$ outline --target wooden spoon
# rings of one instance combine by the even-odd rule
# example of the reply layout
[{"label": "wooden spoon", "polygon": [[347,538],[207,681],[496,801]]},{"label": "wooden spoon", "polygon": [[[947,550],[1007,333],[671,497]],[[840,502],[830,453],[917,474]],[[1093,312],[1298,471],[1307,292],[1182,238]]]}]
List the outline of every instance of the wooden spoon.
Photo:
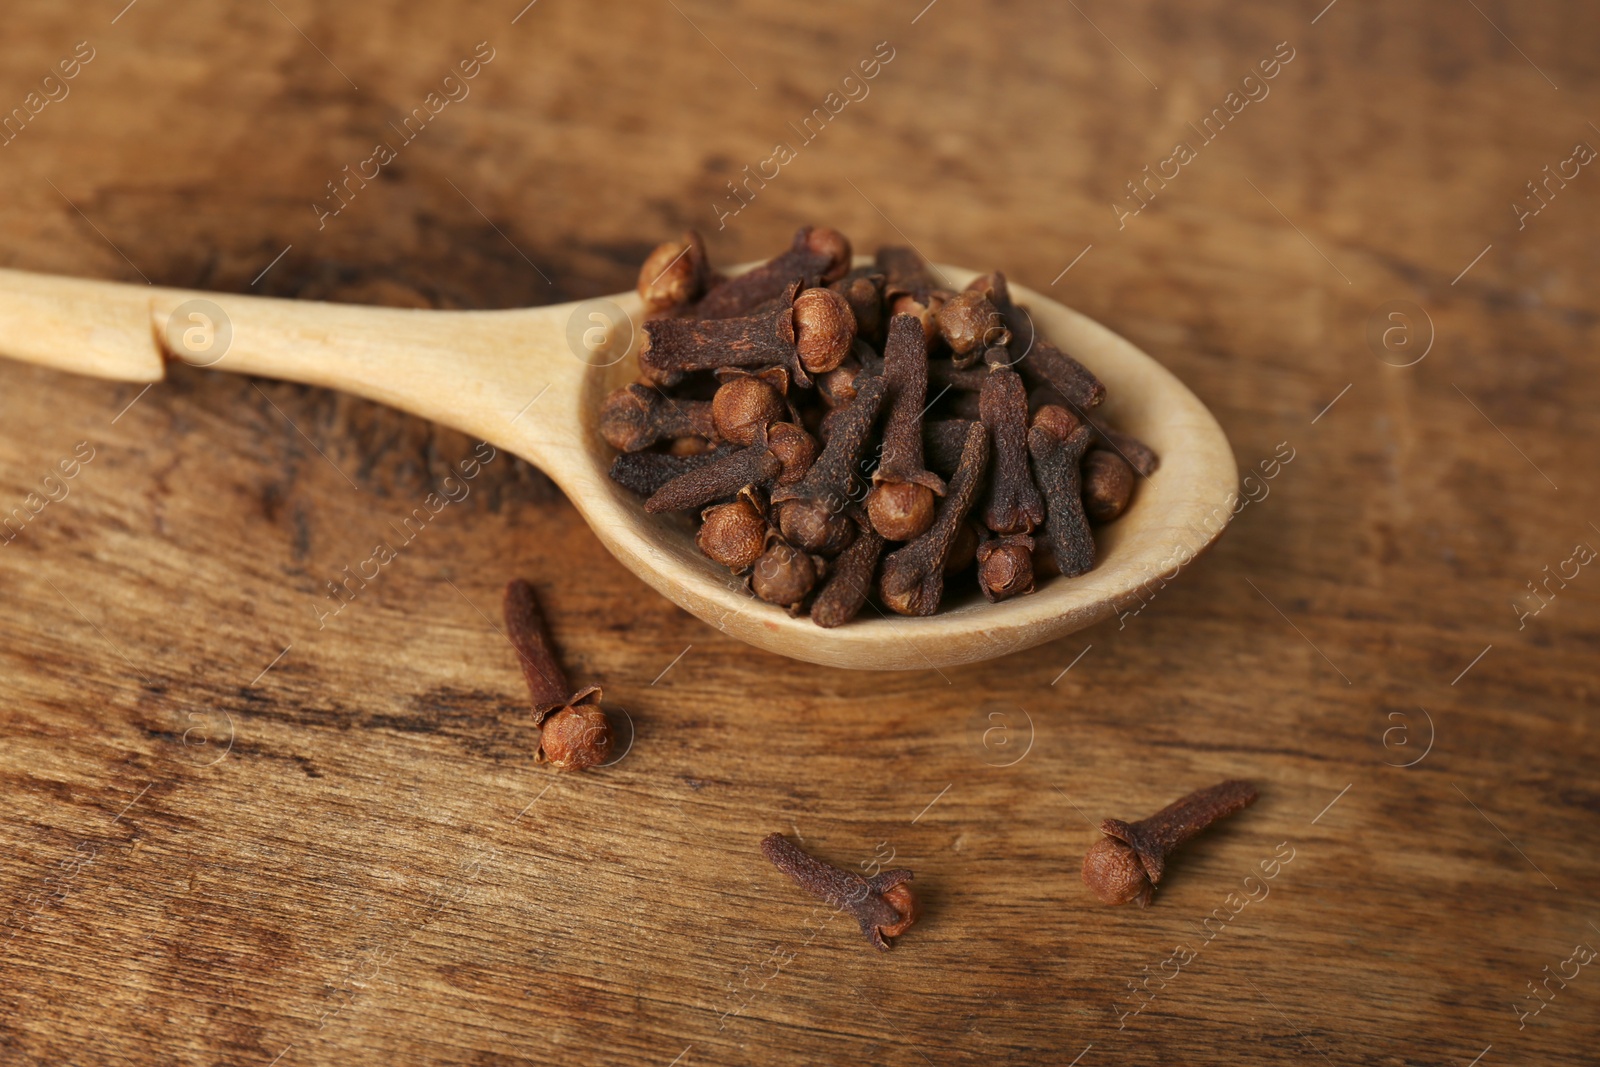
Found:
[{"label": "wooden spoon", "polygon": [[[870,605],[850,624],[828,630],[753,598],[738,580],[697,552],[688,516],[645,514],[639,498],[611,482],[606,473],[614,454],[597,431],[597,411],[606,392],[636,377],[640,303],[636,294],[529,309],[461,312],[364,307],[149,287],[0,270],[0,355],[80,373],[123,381],[159,382],[167,359],[343,390],[448,425],[526,458],[560,486],[610,552],[639,577],[695,616],[744,642],[790,657],[836,667],[881,670],[924,669],[984,660],[1043,643],[1118,613],[1133,612],[1219,534],[1231,516],[1237,473],[1229,443],[1212,415],[1178,379],[1125,339],[1081,315],[1014,282],[1011,290],[1051,340],[1090,367],[1108,388],[1102,411],[1112,424],[1145,440],[1162,458],[1156,474],[1141,481],[1126,514],[1098,532],[1100,563],[1084,577],[1042,579],[1037,592],[992,605],[975,596],[929,617],[884,616]],[[965,285],[977,272],[939,266],[951,285]]]}]

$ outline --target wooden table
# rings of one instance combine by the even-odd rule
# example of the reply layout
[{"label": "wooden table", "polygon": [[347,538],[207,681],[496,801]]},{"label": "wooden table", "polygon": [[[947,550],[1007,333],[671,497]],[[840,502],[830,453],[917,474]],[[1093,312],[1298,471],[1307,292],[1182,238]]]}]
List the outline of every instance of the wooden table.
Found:
[{"label": "wooden table", "polygon": [[[224,291],[419,306],[502,308],[624,290],[651,244],[694,225],[724,263],[770,254],[804,221],[838,224],[863,248],[909,241],[937,260],[1002,268],[1122,332],[1183,377],[1225,425],[1254,495],[1215,550],[1122,620],[983,666],[890,676],[820,669],[742,647],[659,599],[606,555],[542,474],[501,455],[334,619],[324,594],[473,449],[463,436],[330,392],[180,367],[150,390],[0,362],[0,511],[51,499],[1,551],[0,1062],[127,1064],[1317,1063],[1348,1064],[1593,1063],[1600,978],[1574,946],[1600,946],[1596,702],[1600,577],[1574,546],[1600,546],[1594,491],[1599,176],[1573,160],[1575,143],[1600,146],[1596,23],[1587,5],[1282,3],[617,4],[142,3],[63,6],[31,0],[8,7],[0,106],[54,94],[0,151],[5,266]],[[561,778],[532,763],[523,682],[495,625],[500,586],[518,574],[536,582],[576,679],[601,681],[636,729],[627,757],[603,773]],[[1098,907],[1080,886],[1078,864],[1102,816],[1135,817],[1224,776],[1257,781],[1262,801],[1182,856],[1149,910]],[[911,866],[927,915],[886,955],[785,883],[755,848],[774,829],[841,864]],[[734,216],[727,190],[780,142],[795,154]],[[400,146],[378,178],[329,193],[383,138]],[[395,128],[433,92],[461,94],[407,143]],[[482,40],[493,55],[471,81],[444,82]],[[94,58],[41,87],[82,40]],[[880,51],[872,81],[841,81]]]}]

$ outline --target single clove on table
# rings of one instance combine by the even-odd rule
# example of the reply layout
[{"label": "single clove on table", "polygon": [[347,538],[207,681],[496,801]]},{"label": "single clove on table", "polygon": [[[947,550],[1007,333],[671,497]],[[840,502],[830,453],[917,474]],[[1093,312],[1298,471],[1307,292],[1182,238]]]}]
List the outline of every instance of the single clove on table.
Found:
[{"label": "single clove on table", "polygon": [[909,884],[914,874],[906,868],[881,871],[869,879],[812,857],[779,833],[772,833],[761,841],[761,851],[774,865],[808,892],[835,907],[850,912],[869,941],[883,951],[892,947],[887,938],[898,937],[915,922],[919,914],[918,904]]},{"label": "single clove on table", "polygon": [[535,758],[559,770],[582,770],[604,763],[613,748],[613,730],[601,705],[602,689],[594,685],[573,689],[558,659],[544,617],[530,584],[521,578],[507,583],[503,599],[503,612],[508,637],[517,653],[534,705],[534,724],[542,730]]},{"label": "single clove on table", "polygon": [[639,291],[646,310],[639,379],[603,399],[597,429],[618,454],[610,469],[615,482],[645,497],[645,510],[698,515],[701,553],[740,576],[754,595],[824,627],[844,626],[860,614],[928,615],[978,595],[998,603],[1084,573],[1096,565],[1095,527],[1124,516],[1158,461],[1147,445],[1105,424],[1105,386],[1087,367],[1043,337],[998,270],[953,290],[911,248],[880,248],[871,265],[854,266],[849,239],[832,228],[807,226],[782,253],[740,277],[726,278],[711,265],[701,236],[691,232],[652,251],[639,275]]},{"label": "single clove on table", "polygon": [[1229,780],[1184,796],[1146,819],[1131,823],[1113,819],[1104,820],[1099,828],[1105,836],[1087,850],[1081,875],[1086,886],[1104,903],[1114,905],[1136,902],[1142,907],[1149,904],[1165,870],[1166,858],[1177,848],[1219,820],[1253,804],[1259,795],[1254,786],[1245,781]]}]

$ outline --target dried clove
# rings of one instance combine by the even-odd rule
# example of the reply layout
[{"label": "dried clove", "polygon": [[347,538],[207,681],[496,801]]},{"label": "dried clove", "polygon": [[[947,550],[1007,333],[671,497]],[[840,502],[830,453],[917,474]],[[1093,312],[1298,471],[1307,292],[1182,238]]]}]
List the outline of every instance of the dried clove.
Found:
[{"label": "dried clove", "polygon": [[1087,368],[1040,336],[1026,309],[1012,302],[1004,275],[997,271],[974,279],[966,288],[984,294],[1000,313],[1011,334],[1009,348],[1012,355],[1011,361],[1031,383],[1040,382],[1054,387],[1073,405],[1083,408],[1093,407],[1105,399],[1105,387]]},{"label": "dried clove", "polygon": [[979,393],[988,377],[987,368],[965,367],[957,367],[953,361],[941,360],[930,360],[930,389],[935,391],[936,399],[951,390],[972,393]]},{"label": "dried clove", "polygon": [[1092,439],[1092,432],[1069,412],[1059,407],[1045,407],[1035,415],[1035,423],[1028,435],[1028,447],[1033,460],[1034,472],[1045,499],[1045,521],[1042,532],[1050,542],[1054,559],[1061,575],[1070,578],[1086,572],[1094,566],[1095,545],[1081,499],[1080,462]]},{"label": "dried clove", "polygon": [[840,409],[840,420],[819,457],[799,484],[780,488],[772,494],[780,530],[796,544],[810,551],[842,550],[854,536],[855,524],[846,512],[856,465],[887,394],[888,383],[882,376],[869,379],[849,406]]},{"label": "dried clove", "polygon": [[709,438],[717,434],[711,402],[667,398],[657,390],[640,384],[629,384],[610,393],[602,404],[599,421],[600,433],[611,446],[624,453],[638,452],[664,440],[691,436]]},{"label": "dried clove", "polygon": [[892,948],[886,938],[901,936],[919,916],[918,904],[908,884],[913,878],[913,872],[906,869],[883,870],[869,879],[816,859],[800,849],[781,834],[773,833],[763,839],[760,846],[763,853],[775,866],[808,892],[838,909],[849,911],[857,920],[864,935],[881,951]]},{"label": "dried clove", "polygon": [[1121,515],[1130,500],[1134,482],[1134,469],[1116,453],[1098,448],[1091,448],[1084,458],[1081,473],[1083,503],[1089,520],[1102,524],[1113,521]]},{"label": "dried clove", "polygon": [[879,272],[870,268],[858,268],[843,278],[831,283],[828,288],[844,297],[850,308],[857,326],[857,335],[873,344],[881,342],[880,332],[883,325],[883,292],[884,276]]},{"label": "dried clove", "polygon": [[854,618],[866,603],[886,540],[868,524],[860,530],[851,544],[835,560],[827,580],[813,601],[810,615],[815,624],[828,628],[840,626]]},{"label": "dried clove", "polygon": [[925,420],[923,434],[926,460],[930,468],[948,476],[953,474],[959,464],[962,452],[973,420],[963,419]]},{"label": "dried clove", "polygon": [[1148,478],[1153,474],[1159,465],[1159,458],[1155,452],[1141,440],[1129,434],[1107,428],[1095,420],[1086,418],[1094,428],[1099,439],[1106,444],[1109,449],[1119,455],[1140,476]]},{"label": "dried clove", "polygon": [[735,450],[730,446],[722,446],[714,451],[690,455],[677,455],[665,453],[626,453],[618,455],[613,461],[609,471],[611,479],[630,491],[649,497],[677,476],[708,465],[733,454]]},{"label": "dried clove", "polygon": [[1028,406],[1026,390],[1021,378],[1014,370],[1003,367],[992,367],[980,395],[982,421],[989,431],[994,451],[993,471],[983,506],[983,522],[998,535],[1028,533],[1043,523],[1045,515],[1044,505],[1029,473],[1027,435]]},{"label": "dried clove", "polygon": [[702,513],[702,523],[696,535],[696,544],[707,557],[739,574],[751,567],[763,553],[768,527],[764,506],[755,487],[746,486],[734,501],[713,506]]},{"label": "dried clove", "polygon": [[1012,338],[1001,314],[983,293],[969,289],[942,303],[936,315],[937,328],[954,355],[953,366],[958,369],[969,367],[985,354],[986,349],[996,346],[1004,348]]},{"label": "dried clove", "polygon": [[800,605],[815,586],[821,572],[820,559],[797,549],[769,530],[767,548],[753,566],[750,578],[750,589],[762,601],[789,608],[797,614]]},{"label": "dried clove", "polygon": [[787,413],[784,394],[787,390],[787,373],[780,368],[770,368],[762,373],[753,375],[740,371],[733,372],[717,390],[708,404],[716,435],[724,440],[747,447],[753,444],[759,430],[765,430]]},{"label": "dried clove", "polygon": [[1025,534],[1013,534],[987,540],[977,544],[975,551],[980,589],[990,602],[997,602],[1013,596],[1032,592],[1034,587],[1033,552],[1035,539]]},{"label": "dried clove", "polygon": [[721,319],[745,315],[758,305],[780,295],[790,283],[799,282],[804,289],[829,283],[843,276],[849,268],[852,257],[850,242],[838,231],[830,228],[806,226],[798,230],[789,249],[766,263],[715,288],[695,307],[695,314],[702,319]]},{"label": "dried clove", "polygon": [[604,762],[613,747],[613,734],[601,704],[602,692],[598,685],[573,691],[555,653],[542,612],[530,584],[519,578],[508,583],[503,595],[503,614],[509,639],[520,658],[524,677],[534,704],[534,724],[541,727],[541,741],[534,757],[560,770],[581,770]]},{"label": "dried clove", "polygon": [[886,606],[903,615],[929,615],[936,611],[943,593],[945,564],[957,533],[972,506],[987,464],[989,449],[988,431],[981,423],[974,423],[970,428],[962,459],[931,527],[918,538],[884,558],[879,592]]},{"label": "dried clove", "polygon": [[818,448],[816,440],[799,425],[786,422],[773,423],[768,430],[768,447],[781,462],[781,472],[777,479],[777,486],[792,485],[804,478],[817,458]]},{"label": "dried clove", "polygon": [[878,250],[875,263],[884,276],[883,295],[889,314],[910,314],[920,322],[929,343],[938,335],[936,316],[944,301],[956,295],[936,286],[922,257],[911,248],[886,247]]},{"label": "dried clove", "polygon": [[739,450],[705,465],[696,467],[673,479],[646,500],[644,507],[647,512],[698,509],[719,500],[730,498],[746,485],[766,485],[776,480],[783,471],[783,463],[772,450],[763,432],[755,445]]},{"label": "dried clove", "polygon": [[663,313],[688,305],[701,298],[715,280],[701,236],[693,230],[686,232],[680,240],[664,242],[656,247],[646,259],[640,270],[637,287],[647,315]]},{"label": "dried clove", "polygon": [[887,384],[889,409],[883,434],[881,458],[872,478],[874,486],[865,501],[872,526],[889,541],[908,541],[924,533],[933,521],[935,497],[946,492],[945,481],[923,467],[922,423],[926,402],[928,364],[926,339],[916,319],[908,315],[896,315],[891,319],[885,350],[883,379]]},{"label": "dried clove", "polygon": [[978,547],[984,540],[985,531],[978,523],[969,519],[959,525],[945,560],[943,572],[947,577],[965,570],[974,564]]},{"label": "dried clove", "polygon": [[903,297],[909,296],[921,303],[928,304],[927,297],[936,287],[920,254],[910,247],[886,246],[879,249],[875,257],[876,270],[884,277],[883,291],[885,299],[891,306]]},{"label": "dried clove", "polygon": [[1131,824],[1115,819],[1103,820],[1100,828],[1105,837],[1093,844],[1084,858],[1082,880],[1103,903],[1115,905],[1137,902],[1141,907],[1148,905],[1164,872],[1167,855],[1215,822],[1254,803],[1259,793],[1248,781],[1230,780],[1183,797],[1152,816]]},{"label": "dried clove", "polygon": [[644,325],[645,345],[639,356],[641,368],[663,387],[678,384],[688,372],[734,367],[782,366],[796,385],[809,388],[808,372],[821,373],[834,369],[850,353],[856,327],[845,299],[827,289],[813,288],[802,291],[791,284],[771,309],[740,317],[715,319],[672,318],[648,320]]},{"label": "dried clove", "polygon": [[1159,458],[1152,448],[1134,436],[1109,428],[1096,412],[1070,403],[1057,389],[1042,382],[1029,390],[1030,406],[1036,410],[1047,405],[1069,407],[1079,419],[1087,423],[1095,433],[1095,447],[1101,447],[1116,453],[1140,476],[1148,478],[1159,467]]}]

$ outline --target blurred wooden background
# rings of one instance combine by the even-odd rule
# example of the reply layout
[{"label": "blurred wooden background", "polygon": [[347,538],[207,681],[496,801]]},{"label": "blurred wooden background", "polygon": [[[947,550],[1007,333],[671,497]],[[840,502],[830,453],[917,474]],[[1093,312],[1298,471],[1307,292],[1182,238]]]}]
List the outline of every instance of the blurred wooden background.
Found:
[{"label": "blurred wooden background", "polygon": [[[1216,547],[1134,616],[995,663],[935,673],[870,676],[797,664],[738,645],[657,598],[605,554],[544,476],[503,455],[346,609],[318,629],[323,583],[363,558],[474,443],[394,412],[324,392],[180,367],[150,390],[0,363],[0,512],[31,516],[0,552],[0,1062],[131,1064],[1287,1063],[1408,1064],[1586,1063],[1600,1039],[1600,981],[1574,948],[1599,943],[1595,705],[1600,578],[1575,546],[1600,546],[1595,490],[1598,175],[1565,162],[1600,139],[1600,24],[1580,2],[998,3],[477,4],[26,0],[6,8],[0,109],[25,109],[0,152],[0,265],[48,272],[339,301],[486,309],[625,290],[649,246],[694,225],[724,263],[770,254],[806,221],[837,224],[862,248],[908,240],[937,260],[1003,269],[1120,331],[1175,371],[1220,417],[1245,472],[1292,449]],[[561,779],[532,764],[518,667],[493,628],[501,585],[519,574],[541,589],[575,679],[600,681],[637,728],[627,757],[602,773]],[[1184,791],[1232,775],[1258,782],[1263,800],[1184,856],[1148,912],[1094,906],[1077,879],[1093,818],[1144,816]],[[776,875],[755,844],[776,829],[839,863],[909,865],[928,904],[924,921],[883,956]],[[314,203],[484,41],[494,58],[398,157],[321,229]],[[894,56],[808,145],[791,130],[883,42]],[[782,141],[798,155],[719,231],[727,185]],[[1182,139],[1198,151],[1136,217],[1112,207]],[[1254,94],[1209,145],[1190,130],[1233,92]],[[1293,54],[1266,86],[1240,81],[1273,54]],[[75,78],[44,82],[86,42]]]}]

